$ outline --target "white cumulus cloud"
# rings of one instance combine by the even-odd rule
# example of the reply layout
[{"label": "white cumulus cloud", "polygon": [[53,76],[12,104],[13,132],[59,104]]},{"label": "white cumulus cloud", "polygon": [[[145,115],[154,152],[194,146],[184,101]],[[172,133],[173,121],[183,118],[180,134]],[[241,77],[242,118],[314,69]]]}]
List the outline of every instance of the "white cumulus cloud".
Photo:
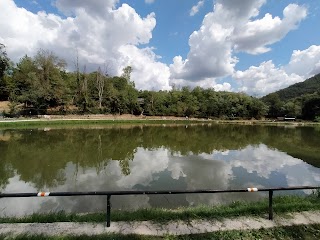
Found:
[{"label": "white cumulus cloud", "polygon": [[216,79],[212,78],[206,78],[206,79],[199,81],[195,82],[193,81],[189,81],[182,79],[173,79],[170,81],[170,85],[173,86],[177,87],[178,89],[184,86],[187,86],[191,88],[194,88],[198,86],[202,88],[212,88],[216,91],[232,91],[234,90],[231,85],[231,84],[227,82],[219,83]]},{"label": "white cumulus cloud", "polygon": [[76,0],[78,1],[70,0],[56,0],[55,5],[62,12],[67,15],[74,14],[78,14],[76,13],[83,10],[93,15],[100,16],[104,16],[106,12],[107,12],[114,8],[119,1],[120,0],[109,0],[105,1],[99,0],[90,1],[84,0]]},{"label": "white cumulus cloud", "polygon": [[270,51],[269,45],[274,43],[280,40],[286,36],[288,32],[296,28],[298,23],[302,20],[307,16],[307,8],[299,6],[295,4],[289,4],[283,11],[283,20],[278,17],[274,17],[268,13],[261,19],[256,20],[247,22],[244,26],[235,29],[235,33],[232,39],[234,42],[234,48],[238,51],[242,51],[254,54],[264,53]]},{"label": "white cumulus cloud", "polygon": [[196,5],[195,5],[191,8],[190,12],[190,16],[194,16],[195,15],[199,12],[200,8],[204,6],[204,0],[199,1]]},{"label": "white cumulus cloud", "polygon": [[320,73],[320,46],[312,45],[308,49],[302,50],[294,50],[291,57],[290,62],[284,66],[276,67],[272,61],[263,62],[258,66],[252,66],[244,71],[236,71],[233,75],[233,79],[238,80],[240,85],[239,90],[249,93],[249,94],[261,96],[289,86],[295,83],[303,81],[308,78],[316,74]]},{"label": "white cumulus cloud", "polygon": [[266,0],[246,0],[242,1],[232,0],[217,0],[212,11],[206,15],[199,30],[193,32],[189,39],[190,50],[185,60],[180,56],[176,56],[170,66],[171,76],[174,79],[182,79],[192,81],[199,81],[210,78],[213,79],[220,77],[230,76],[234,73],[236,64],[239,60],[234,55],[234,51],[240,51],[252,54],[258,54],[266,52],[270,50],[269,45],[281,40],[286,36],[288,32],[296,28],[300,21],[306,17],[307,11],[306,7],[293,4],[289,4],[283,11],[283,18],[275,17],[268,13],[263,18],[258,18],[260,9],[266,2]]},{"label": "white cumulus cloud", "polygon": [[[268,1],[264,0],[216,0],[212,11],[205,16],[200,28],[192,33],[189,38],[190,50],[186,57],[176,56],[170,65],[161,62],[161,58],[156,55],[152,46],[148,46],[156,25],[156,17],[153,12],[145,16],[140,16],[135,9],[127,4],[120,5],[120,0],[101,0],[89,1],[55,0],[54,4],[60,12],[67,17],[42,11],[35,13],[17,6],[13,0],[0,0],[0,7],[2,11],[0,17],[0,42],[5,44],[10,58],[16,62],[25,54],[33,56],[39,48],[51,50],[59,56],[67,61],[69,70],[74,70],[74,61],[78,52],[81,65],[86,65],[89,71],[96,69],[100,65],[105,64],[112,65],[111,74],[120,74],[123,67],[129,65],[133,67],[132,79],[139,89],[169,90],[171,85],[196,87],[194,86],[211,87],[217,90],[238,90],[230,83],[220,81],[225,77],[232,78],[240,83],[239,90],[252,94],[262,95],[302,80],[320,72],[320,47],[315,45],[303,50],[294,51],[288,64],[282,67],[275,66],[271,60],[264,62],[257,66],[252,66],[243,71],[236,71],[236,64],[242,60],[235,57],[235,52],[245,52],[251,54],[260,54],[270,50],[272,44],[281,40],[291,31],[297,28],[299,24],[307,15],[307,7],[294,4],[290,4],[283,9],[283,16],[273,16],[270,12],[260,16],[260,9]],[[195,14],[203,5],[205,0],[199,0],[189,14]],[[147,4],[155,1],[145,0]]]},{"label": "white cumulus cloud", "polygon": [[306,78],[310,77],[316,74],[320,73],[320,45],[313,45],[308,48],[304,50],[294,50],[289,63],[285,68],[285,70],[289,73],[295,73],[300,75]]},{"label": "white cumulus cloud", "polygon": [[54,5],[63,13],[69,17],[65,18],[54,14],[43,12],[33,13],[23,8],[18,7],[13,0],[2,0],[0,3],[0,8],[3,12],[0,16],[0,42],[5,44],[9,55],[12,60],[17,61],[25,54],[32,56],[41,48],[51,50],[60,57],[65,59],[69,65],[69,69],[73,70],[77,50],[78,52],[81,65],[87,64],[87,70],[93,70],[99,65],[106,63],[111,63],[113,72],[110,74],[120,74],[123,67],[127,65],[132,65],[134,70],[132,77],[138,87],[161,89],[168,89],[170,73],[168,67],[158,61],[158,59],[150,48],[143,48],[140,44],[148,44],[152,36],[152,32],[156,25],[155,13],[151,13],[144,17],[140,16],[132,7],[127,4],[117,5],[119,0],[109,0],[111,1],[98,0],[91,2],[85,1],[57,0]]},{"label": "white cumulus cloud", "polygon": [[151,48],[140,49],[135,46],[131,45],[126,45],[119,48],[119,53],[120,51],[122,57],[120,59],[119,71],[123,68],[128,65],[132,66],[133,70],[132,75],[132,79],[136,79],[135,84],[138,89],[143,89],[166,90],[170,90],[171,88],[169,84],[170,74],[169,67],[165,64],[157,61],[158,58],[152,50]]},{"label": "white cumulus cloud", "polygon": [[248,69],[244,71],[237,71],[233,76],[234,79],[240,81],[241,88],[240,86],[239,90],[245,92],[246,92],[252,95],[257,95],[262,96],[282,88],[284,88],[295,83],[300,82],[304,80],[301,76],[293,73],[288,75],[282,68],[278,68],[274,65],[272,61],[268,61],[260,64],[258,67],[252,66]]}]

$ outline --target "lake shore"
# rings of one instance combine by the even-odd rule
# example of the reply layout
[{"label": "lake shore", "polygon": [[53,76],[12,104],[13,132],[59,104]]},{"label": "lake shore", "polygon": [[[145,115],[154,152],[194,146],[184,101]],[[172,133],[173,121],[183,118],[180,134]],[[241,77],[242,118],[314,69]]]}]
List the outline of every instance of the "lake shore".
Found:
[{"label": "lake shore", "polygon": [[[268,218],[268,208],[269,200],[266,198],[256,202],[237,201],[227,205],[202,205],[194,207],[182,207],[174,209],[154,208],[145,208],[132,211],[120,210],[114,209],[111,213],[111,222],[130,221],[151,221],[159,223],[163,223],[165,221],[180,221],[199,220],[203,219],[210,220],[217,220],[225,218],[233,218],[239,216],[252,216]],[[7,223],[37,223],[60,222],[85,222],[100,223],[106,221],[106,212],[76,214],[78,213],[69,213],[61,211],[56,213],[49,213],[45,214],[37,213],[30,215],[18,217],[0,217],[0,224]],[[320,211],[320,197],[319,192],[315,191],[310,195],[304,196],[293,195],[277,196],[273,198],[274,205],[273,203],[274,216],[281,216],[285,214],[304,211]]]},{"label": "lake shore", "polygon": [[96,115],[87,114],[83,115],[43,115],[34,117],[6,118],[0,118],[0,127],[6,127],[33,126],[44,125],[48,126],[55,125],[68,125],[105,124],[120,124],[124,123],[129,124],[164,124],[168,123],[181,124],[200,123],[215,124],[231,124],[254,125],[264,125],[287,126],[313,126],[320,125],[320,123],[307,121],[287,121],[265,120],[258,120],[254,119],[250,120],[232,120],[218,119],[185,117],[163,116],[137,116],[128,114],[120,115],[110,115],[98,114]]},{"label": "lake shore", "polygon": [[320,225],[320,211],[311,212],[304,212],[294,213],[281,217],[277,217],[274,221],[270,221],[263,218],[255,217],[239,217],[231,219],[224,219],[212,221],[203,220],[191,221],[172,221],[160,223],[156,223],[148,221],[140,222],[118,222],[113,224],[108,228],[102,223],[75,223],[67,222],[27,224],[29,223],[11,224],[4,224],[0,225],[0,238],[8,239],[10,237],[17,239],[171,239],[254,239],[283,239],[319,239],[320,235],[319,229]]},{"label": "lake shore", "polygon": [[315,237],[320,236],[319,228],[320,224],[320,205],[318,192],[306,197],[290,196],[275,197],[274,210],[275,214],[273,222],[267,219],[268,200],[263,200],[255,203],[237,202],[227,206],[205,206],[172,210],[158,209],[144,209],[131,212],[113,211],[111,215],[111,227],[107,228],[105,223],[106,219],[105,213],[79,214],[54,213],[41,215],[37,214],[20,218],[0,218],[0,237],[7,236],[24,239],[55,239],[63,237],[63,239],[175,239],[237,239],[241,237],[241,239],[267,239],[271,236],[279,236],[275,239],[290,239],[298,237]]}]

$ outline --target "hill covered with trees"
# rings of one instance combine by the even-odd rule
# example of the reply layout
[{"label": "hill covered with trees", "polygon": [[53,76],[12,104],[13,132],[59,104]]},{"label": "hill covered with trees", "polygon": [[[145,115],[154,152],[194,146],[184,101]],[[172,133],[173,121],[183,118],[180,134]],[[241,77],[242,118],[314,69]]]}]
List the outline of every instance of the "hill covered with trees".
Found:
[{"label": "hill covered with trees", "polygon": [[313,94],[320,91],[320,74],[318,74],[302,82],[294,84],[288,87],[275,92],[275,93],[279,95],[281,101],[286,101],[294,99],[301,96],[309,94]]},{"label": "hill covered with trees", "polygon": [[309,120],[313,120],[320,117],[320,74],[318,74],[302,82],[294,84],[286,88],[267,95],[261,99],[268,105],[268,116],[271,117],[288,116],[301,118]]}]

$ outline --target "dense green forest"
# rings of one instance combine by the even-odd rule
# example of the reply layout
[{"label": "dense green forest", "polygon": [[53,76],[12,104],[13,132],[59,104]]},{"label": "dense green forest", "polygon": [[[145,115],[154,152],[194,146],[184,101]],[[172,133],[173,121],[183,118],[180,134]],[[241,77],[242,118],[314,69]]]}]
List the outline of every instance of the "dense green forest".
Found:
[{"label": "dense green forest", "polygon": [[238,118],[245,119],[268,117],[291,116],[313,120],[320,116],[319,106],[320,98],[320,79],[319,74],[303,83],[296,84],[284,90],[270,94],[260,99],[242,93],[224,92],[217,92],[213,89],[205,89],[198,87],[191,89],[187,87],[178,88],[174,87],[169,91],[157,91],[137,90],[134,83],[130,77],[133,70],[130,66],[125,67],[121,76],[110,76],[106,67],[100,67],[92,72],[86,72],[86,66],[80,66],[77,58],[73,72],[67,71],[66,62],[51,52],[40,49],[34,57],[24,56],[18,63],[13,64],[7,56],[4,45],[0,44],[0,101],[10,101],[10,111],[3,114],[10,116],[48,114],[76,114],[89,113],[151,115],[166,116],[187,116],[207,118],[213,118],[234,119]]},{"label": "dense green forest", "polygon": [[268,114],[270,117],[285,116],[289,116],[312,120],[316,119],[320,122],[320,74],[315,75],[315,76],[308,79],[303,82],[294,84],[286,88],[267,95],[261,99],[268,105],[269,109]]},{"label": "dense green forest", "polygon": [[284,89],[274,92],[279,95],[281,101],[285,101],[294,99],[298,97],[301,97],[302,95],[313,94],[318,91],[319,93],[320,89],[320,74],[315,75],[315,76],[308,79],[303,82],[297,83],[290,86]]}]

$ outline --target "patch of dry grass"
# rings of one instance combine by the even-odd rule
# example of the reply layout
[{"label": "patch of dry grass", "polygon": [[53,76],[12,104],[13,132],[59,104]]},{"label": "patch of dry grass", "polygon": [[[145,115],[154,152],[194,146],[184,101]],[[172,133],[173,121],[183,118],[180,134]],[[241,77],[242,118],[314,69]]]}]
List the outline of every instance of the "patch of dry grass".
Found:
[{"label": "patch of dry grass", "polygon": [[9,111],[9,101],[0,101],[0,112],[5,111]]}]

